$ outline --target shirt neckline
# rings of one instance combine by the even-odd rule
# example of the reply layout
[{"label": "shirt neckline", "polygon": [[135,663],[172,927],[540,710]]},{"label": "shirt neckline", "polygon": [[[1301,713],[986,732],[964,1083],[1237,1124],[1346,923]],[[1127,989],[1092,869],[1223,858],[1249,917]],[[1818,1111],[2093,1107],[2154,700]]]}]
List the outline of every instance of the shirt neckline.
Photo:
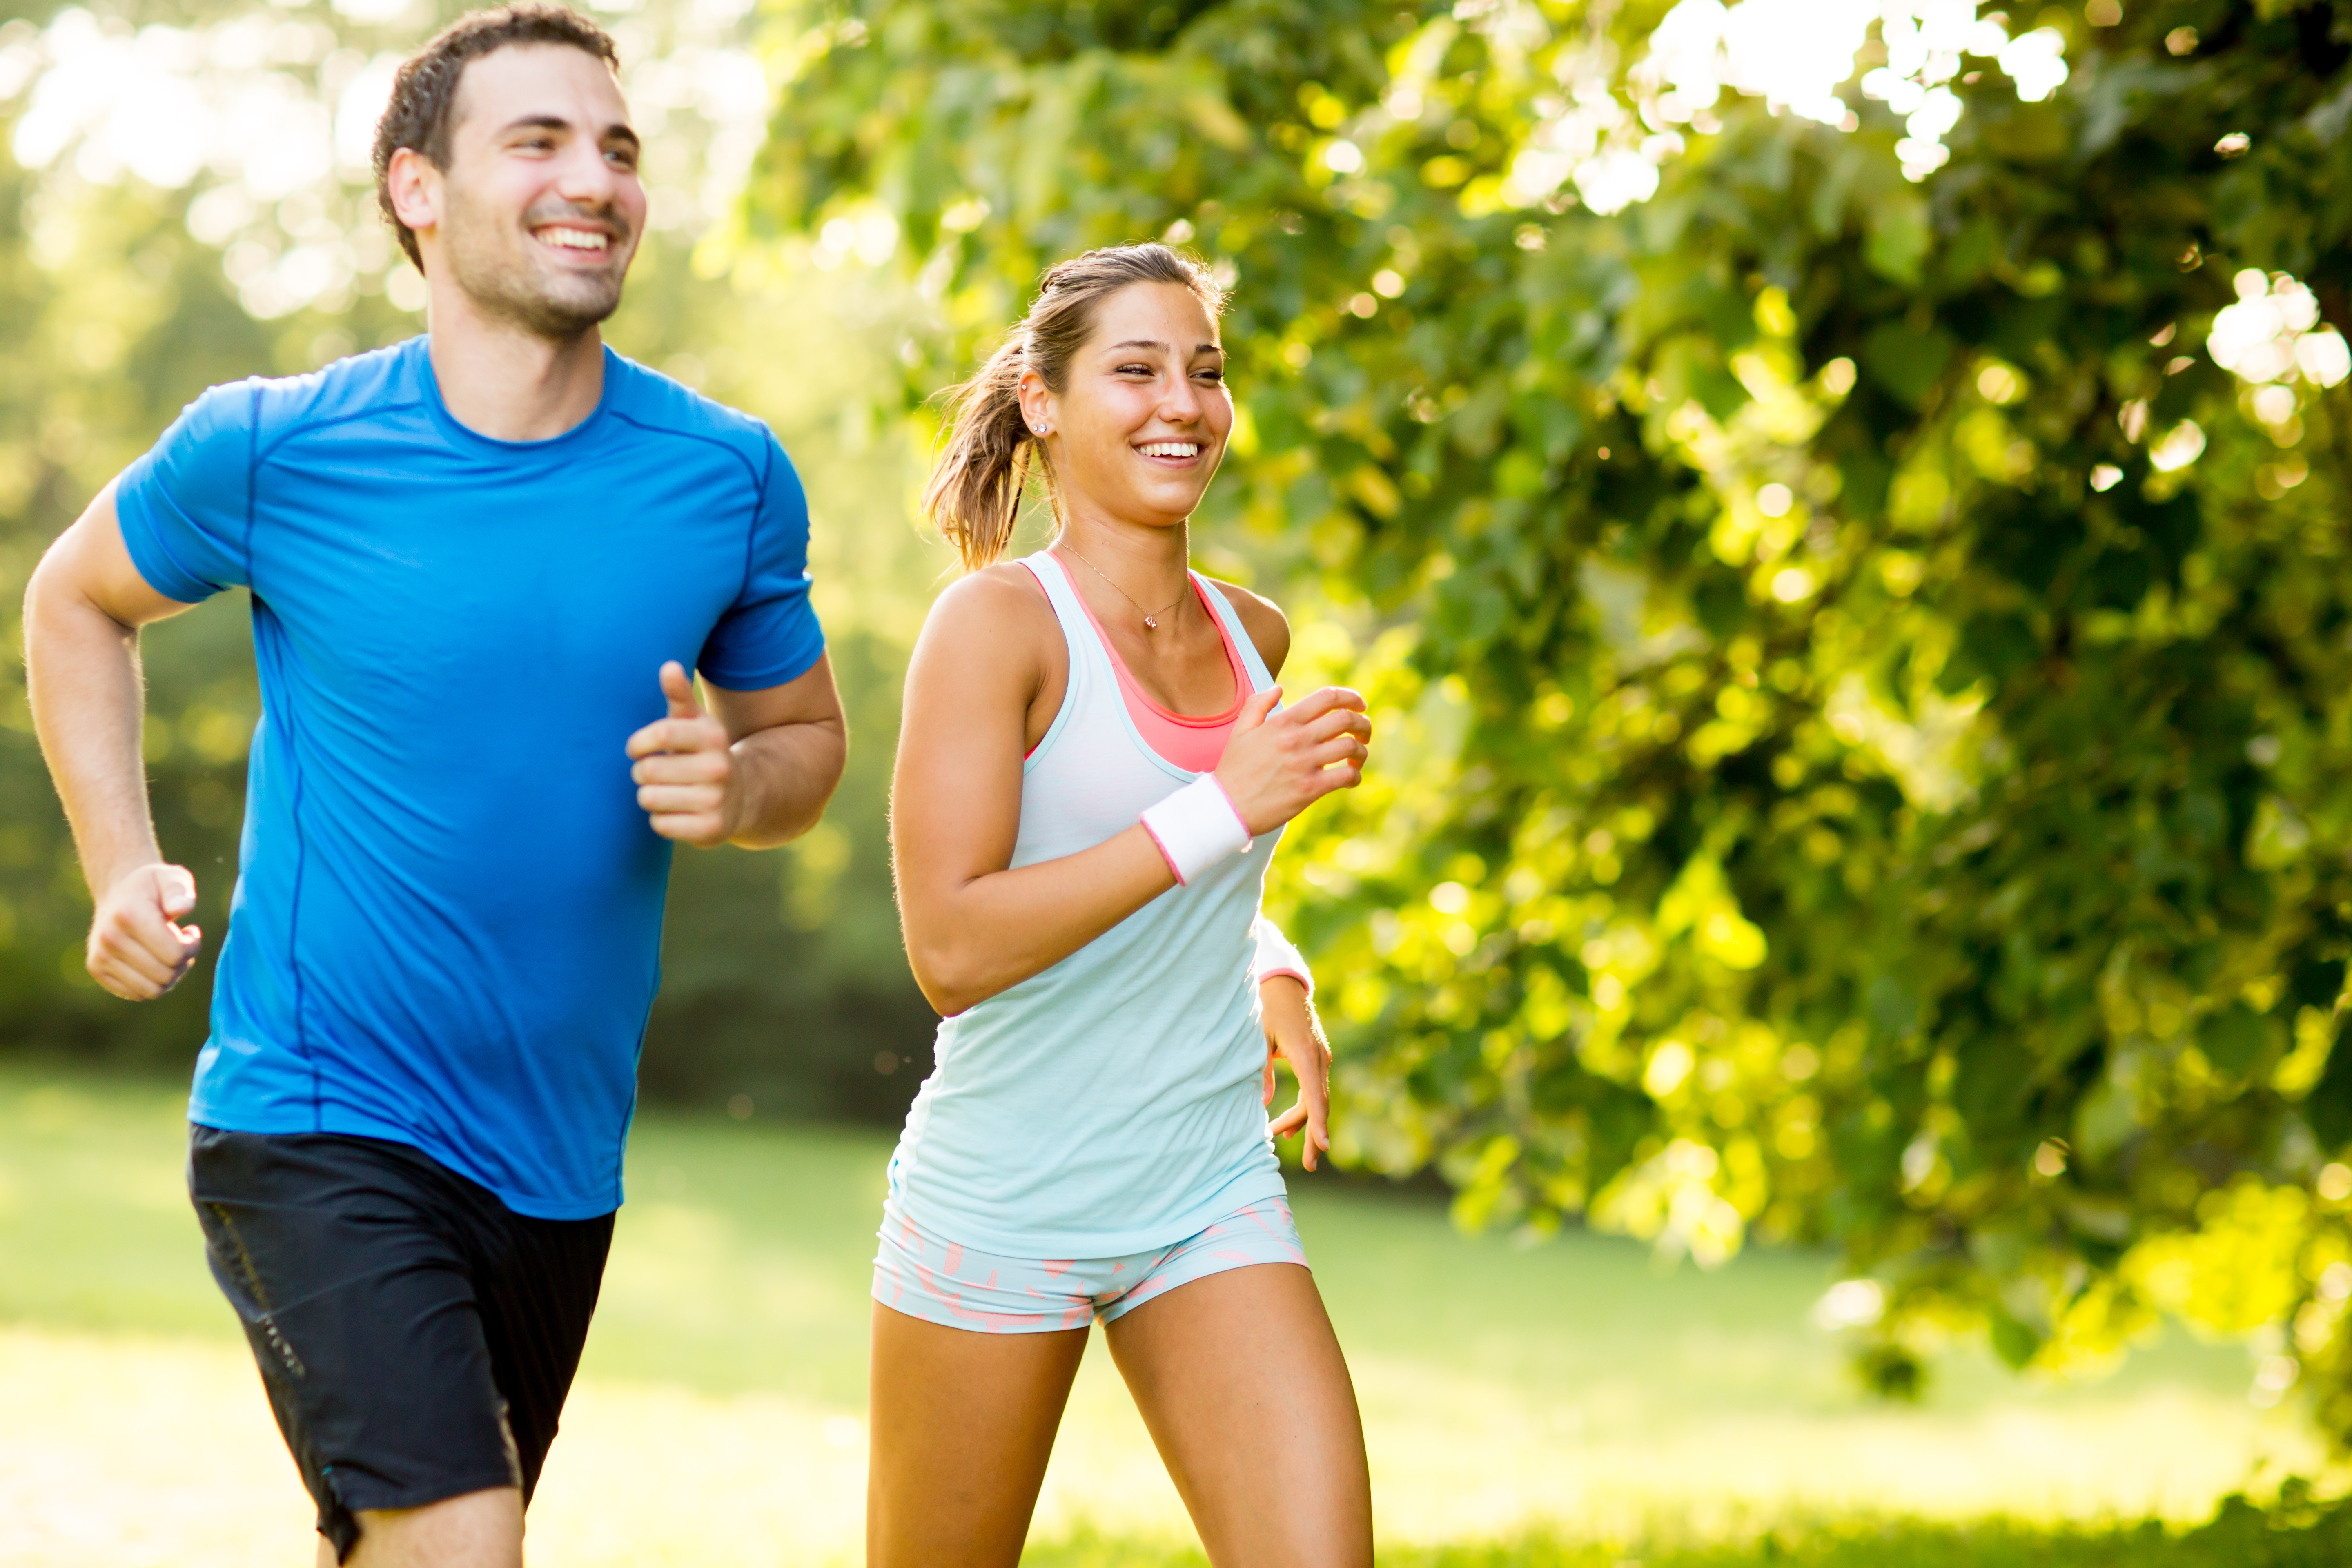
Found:
[{"label": "shirt neckline", "polygon": [[451,413],[442,396],[429,351],[429,334],[421,334],[411,340],[416,378],[423,391],[423,399],[436,426],[454,442],[510,459],[566,452],[571,446],[585,439],[603,424],[615,400],[625,362],[608,343],[602,346],[604,375],[597,404],[588,415],[568,429],[553,437],[530,441],[507,441],[473,429]]},{"label": "shirt neckline", "polygon": [[1112,665],[1121,688],[1134,696],[1154,716],[1178,726],[1193,730],[1212,730],[1231,725],[1237,720],[1252,691],[1252,683],[1228,626],[1207,598],[1209,591],[1197,574],[1188,571],[1188,581],[1218,633],[1235,686],[1235,695],[1230,707],[1219,714],[1201,716],[1178,713],[1154,700],[1132,674],[1093,608],[1073,584],[1072,590]]}]

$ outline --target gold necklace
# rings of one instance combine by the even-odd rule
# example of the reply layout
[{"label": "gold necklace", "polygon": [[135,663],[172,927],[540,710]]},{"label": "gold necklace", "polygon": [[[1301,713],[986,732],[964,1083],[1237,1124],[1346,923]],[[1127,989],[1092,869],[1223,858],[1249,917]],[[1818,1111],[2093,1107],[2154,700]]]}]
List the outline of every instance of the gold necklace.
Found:
[{"label": "gold necklace", "polygon": [[[1144,626],[1149,630],[1157,630],[1157,616],[1167,614],[1182,605],[1185,595],[1181,593],[1176,600],[1156,612],[1149,611],[1066,541],[1063,540],[1058,543],[1080,562],[1142,614]],[[1190,591],[1190,579],[1188,572],[1186,592]]]}]

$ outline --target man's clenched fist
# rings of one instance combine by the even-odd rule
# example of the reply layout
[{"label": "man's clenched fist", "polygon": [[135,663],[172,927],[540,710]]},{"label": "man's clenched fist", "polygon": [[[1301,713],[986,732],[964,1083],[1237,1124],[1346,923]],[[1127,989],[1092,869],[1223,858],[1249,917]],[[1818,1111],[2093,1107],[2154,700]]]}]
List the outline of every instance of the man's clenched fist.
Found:
[{"label": "man's clenched fist", "polygon": [[191,872],[176,865],[150,862],[121,876],[106,891],[97,907],[86,949],[86,965],[90,975],[109,992],[129,1000],[152,1000],[173,988],[192,965],[202,945],[199,928],[176,923],[195,907],[195,887]]},{"label": "man's clenched fist", "polygon": [[648,814],[653,830],[664,837],[707,847],[725,842],[736,832],[739,797],[735,760],[725,726],[703,711],[686,669],[675,660],[663,664],[658,678],[668,704],[668,716],[636,731],[626,742],[639,805]]}]

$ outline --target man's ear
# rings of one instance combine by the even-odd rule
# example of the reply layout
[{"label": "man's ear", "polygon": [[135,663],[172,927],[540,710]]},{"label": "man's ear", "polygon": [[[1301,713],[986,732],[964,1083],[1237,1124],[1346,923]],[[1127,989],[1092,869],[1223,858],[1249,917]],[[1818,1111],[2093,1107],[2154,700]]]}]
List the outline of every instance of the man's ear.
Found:
[{"label": "man's ear", "polygon": [[421,236],[437,226],[443,195],[442,174],[424,154],[409,147],[394,151],[387,167],[387,185],[394,211],[403,224]]}]

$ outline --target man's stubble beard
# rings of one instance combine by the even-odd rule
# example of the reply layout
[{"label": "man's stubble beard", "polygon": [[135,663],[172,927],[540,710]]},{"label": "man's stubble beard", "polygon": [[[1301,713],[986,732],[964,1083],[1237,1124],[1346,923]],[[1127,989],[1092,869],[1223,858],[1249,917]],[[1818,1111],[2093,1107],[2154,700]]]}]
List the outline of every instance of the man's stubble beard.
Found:
[{"label": "man's stubble beard", "polygon": [[[476,209],[461,191],[451,189],[445,231],[449,242],[446,250],[452,282],[482,311],[551,342],[572,342],[611,316],[620,302],[625,267],[604,279],[562,273],[523,250],[520,255],[499,243],[509,231],[499,216]],[[615,247],[628,243],[632,236],[615,237]]]}]

